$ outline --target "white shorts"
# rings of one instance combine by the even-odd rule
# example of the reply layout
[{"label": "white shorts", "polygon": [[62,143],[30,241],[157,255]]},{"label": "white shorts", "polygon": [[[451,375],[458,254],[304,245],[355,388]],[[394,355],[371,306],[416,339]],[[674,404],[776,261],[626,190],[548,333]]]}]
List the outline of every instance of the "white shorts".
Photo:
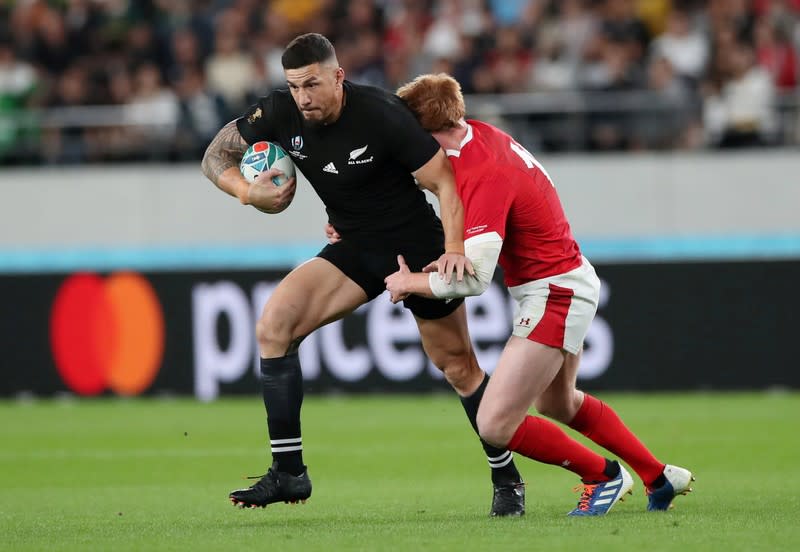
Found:
[{"label": "white shorts", "polygon": [[566,273],[541,279],[517,286],[509,288],[510,293],[517,303],[514,316],[512,335],[527,339],[576,354],[582,349],[584,339],[596,312],[599,299],[600,281],[588,260],[584,257],[582,265]]}]

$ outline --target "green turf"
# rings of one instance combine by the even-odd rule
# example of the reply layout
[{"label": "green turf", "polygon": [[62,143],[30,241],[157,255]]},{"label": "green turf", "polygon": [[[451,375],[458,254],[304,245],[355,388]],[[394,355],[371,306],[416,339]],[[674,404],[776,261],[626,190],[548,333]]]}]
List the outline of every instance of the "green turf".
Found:
[{"label": "green turf", "polygon": [[603,395],[663,460],[691,468],[698,476],[693,495],[676,499],[676,508],[668,513],[648,514],[640,481],[629,499],[602,519],[571,519],[564,515],[578,500],[570,488],[578,481],[571,473],[516,457],[527,483],[528,513],[523,519],[490,519],[487,515],[491,491],[485,460],[454,396],[343,398],[306,398],[303,415],[305,456],[314,484],[313,498],[304,506],[273,505],[265,510],[235,510],[226,499],[230,489],[247,484],[240,476],[261,474],[267,465],[264,416],[259,397],[202,404],[189,400],[116,400],[0,402],[0,549],[19,550],[99,549],[104,550],[413,550],[797,550],[800,546],[800,489],[796,471],[800,454],[800,394],[693,394],[689,395]]}]

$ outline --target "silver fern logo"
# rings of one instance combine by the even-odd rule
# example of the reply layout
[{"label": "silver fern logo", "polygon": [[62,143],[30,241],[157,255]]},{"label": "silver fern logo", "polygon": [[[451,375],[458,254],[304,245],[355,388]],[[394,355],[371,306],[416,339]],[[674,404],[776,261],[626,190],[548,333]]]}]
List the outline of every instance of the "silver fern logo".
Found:
[{"label": "silver fern logo", "polygon": [[361,156],[368,148],[368,145],[363,146],[363,147],[355,149],[350,152],[349,157],[350,160],[354,160]]},{"label": "silver fern logo", "polygon": [[369,158],[359,159],[360,156],[366,152],[368,148],[368,144],[362,147],[352,150],[349,155],[348,165],[353,165],[369,163],[373,161],[373,156],[367,157]]}]

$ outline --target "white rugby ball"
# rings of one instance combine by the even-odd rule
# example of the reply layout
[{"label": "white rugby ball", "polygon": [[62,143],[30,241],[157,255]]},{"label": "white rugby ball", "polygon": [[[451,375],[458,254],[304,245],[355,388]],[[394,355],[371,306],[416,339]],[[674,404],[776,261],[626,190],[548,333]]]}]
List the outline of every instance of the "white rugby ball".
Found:
[{"label": "white rugby ball", "polygon": [[252,182],[263,172],[268,170],[273,167],[281,170],[284,174],[271,178],[274,184],[279,186],[295,175],[295,167],[291,158],[281,146],[275,143],[266,141],[261,141],[253,144],[248,148],[243,157],[240,164],[240,170],[242,174],[248,182]]}]

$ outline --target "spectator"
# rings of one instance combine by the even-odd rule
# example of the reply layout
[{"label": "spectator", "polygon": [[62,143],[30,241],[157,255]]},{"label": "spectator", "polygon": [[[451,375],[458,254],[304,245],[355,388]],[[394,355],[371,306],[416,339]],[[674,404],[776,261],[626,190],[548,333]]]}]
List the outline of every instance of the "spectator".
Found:
[{"label": "spectator", "polygon": [[497,30],[495,48],[489,51],[485,57],[484,63],[491,73],[496,93],[506,93],[521,92],[525,90],[533,60],[531,49],[527,48],[518,29],[514,27],[505,27]]},{"label": "spectator", "polygon": [[400,53],[385,55],[386,86],[391,90],[396,90],[400,86],[408,82],[414,76],[410,74],[408,57]]},{"label": "spectator", "polygon": [[378,5],[373,0],[347,0],[339,2],[341,9],[334,9],[332,19],[335,19],[335,35],[339,40],[348,38],[348,36],[357,34],[366,31],[370,31],[379,33],[383,33],[383,18],[382,11]]},{"label": "spectator", "polygon": [[605,0],[602,11],[601,34],[610,42],[623,46],[627,50],[626,56],[632,63],[641,63],[649,42],[649,33],[643,21],[639,19],[635,11],[635,5],[632,0]]},{"label": "spectator", "polygon": [[179,104],[175,93],[163,83],[159,68],[155,64],[149,63],[141,66],[135,71],[133,93],[129,102],[125,107],[124,121],[132,127],[131,132],[132,140],[141,147],[149,158],[158,159],[165,159],[168,153],[166,149],[171,141],[177,127],[179,115]]},{"label": "spectator", "polygon": [[180,112],[176,137],[176,150],[179,157],[189,159],[201,157],[205,148],[220,128],[227,120],[227,115],[223,99],[206,88],[205,83],[205,78],[200,68],[196,66],[185,66],[176,85],[178,95]]},{"label": "spectator", "polygon": [[704,109],[705,126],[712,142],[723,148],[750,147],[768,144],[772,142],[778,129],[774,109],[774,88],[770,75],[762,68],[756,64],[753,48],[747,44],[739,42],[729,51],[723,65],[727,70],[727,75],[718,92],[707,97]]},{"label": "spectator", "polygon": [[648,110],[644,111],[634,118],[632,144],[633,149],[672,149],[680,144],[684,132],[693,117],[690,107],[692,107],[691,90],[687,82],[678,75],[667,57],[653,57],[647,69],[647,89],[653,93]]},{"label": "spectator", "polygon": [[71,63],[76,54],[69,44],[64,20],[54,11],[48,11],[42,16],[36,31],[33,45],[35,58],[49,73],[57,75],[63,73]]},{"label": "spectator", "polygon": [[38,83],[38,78],[35,70],[30,64],[18,58],[9,38],[0,37],[0,161],[17,154],[18,142],[26,138],[28,126],[23,116],[25,108],[30,104]]},{"label": "spectator", "polygon": [[541,32],[538,41],[536,59],[532,70],[529,88],[535,91],[554,91],[575,89],[577,81],[575,65],[568,60],[564,43],[560,35],[552,30],[548,32]]},{"label": "spectator", "polygon": [[[104,147],[102,154],[103,158],[110,159],[135,159],[137,151],[137,141],[138,131],[130,128],[125,122],[123,115],[122,120],[123,124],[106,126],[98,130],[98,139]],[[108,78],[108,89],[111,105],[118,106],[125,112],[125,106],[132,102],[134,87],[130,73],[124,65],[110,71]]]},{"label": "spectator", "polygon": [[597,45],[593,45],[597,52],[593,62],[589,64],[585,64],[579,78],[579,82],[586,90],[601,91],[622,91],[640,89],[644,86],[644,82],[642,67],[633,57],[635,53],[630,47],[630,42],[613,40],[606,37],[600,37]]},{"label": "spectator", "polygon": [[719,29],[730,28],[737,40],[747,39],[751,34],[750,30],[751,26],[748,10],[748,4],[747,0],[708,0],[705,12],[706,22],[706,33],[714,38]]},{"label": "spectator", "polygon": [[220,15],[215,36],[215,50],[206,63],[206,72],[210,89],[223,97],[230,112],[240,112],[247,106],[248,92],[252,89],[254,82],[254,60],[251,54],[244,51],[242,47],[242,34],[243,30],[241,22],[231,10]]},{"label": "spectator", "polygon": [[409,59],[411,74],[419,74],[425,72],[425,66],[420,66],[419,60],[423,45],[425,35],[432,22],[431,14],[425,8],[422,1],[405,1],[395,9],[388,12],[387,17],[387,27],[384,34],[384,41],[387,52],[398,53]]},{"label": "spectator", "polygon": [[203,63],[203,57],[197,36],[189,27],[177,29],[171,36],[167,50],[165,74],[170,83],[181,79],[184,68],[189,67],[194,67]]},{"label": "spectator", "polygon": [[160,54],[154,30],[152,26],[144,22],[141,22],[131,27],[127,32],[125,52],[128,63],[132,65],[140,65],[146,63],[155,63],[160,65]]},{"label": "spectator", "polygon": [[700,81],[709,58],[708,42],[700,33],[692,29],[692,24],[688,13],[678,10],[674,10],[667,19],[666,32],[653,41],[650,50],[653,57],[666,59],[677,74],[686,79],[693,85]]},{"label": "spectator", "polygon": [[[288,22],[282,14],[269,5],[262,10],[262,29],[256,41],[256,48],[265,72],[266,82],[271,84],[271,88],[280,86],[285,83],[285,77],[281,63],[281,56],[285,46],[293,36]],[[264,89],[261,94],[266,93],[268,89]]]},{"label": "spectator", "polygon": [[423,53],[433,59],[440,58],[455,59],[461,55],[461,38],[462,32],[460,22],[459,3],[455,0],[444,0],[439,3],[435,18],[425,34],[423,45]]},{"label": "spectator", "polygon": [[798,55],[790,40],[789,32],[784,23],[777,22],[767,17],[761,17],[756,21],[754,35],[756,50],[757,63],[769,72],[777,89],[785,92],[797,87],[798,81]]},{"label": "spectator", "polygon": [[90,142],[88,130],[79,124],[71,122],[68,109],[89,105],[88,75],[83,66],[73,65],[63,72],[58,80],[53,96],[48,103],[53,107],[62,108],[63,119],[69,121],[56,128],[48,129],[45,138],[48,147],[48,161],[53,163],[66,164],[75,164],[82,163],[88,160],[90,156]]},{"label": "spectator", "polygon": [[351,68],[349,79],[355,82],[383,88],[387,87],[380,37],[376,31],[369,29],[364,29],[357,34],[354,40],[350,41],[350,60],[347,66]]},{"label": "spectator", "polygon": [[[47,138],[57,149],[48,159],[98,158],[94,147],[109,148],[99,158],[132,158],[151,155],[135,149],[150,142],[140,133],[153,129],[147,111],[164,110],[168,123],[155,131],[154,143],[172,140],[164,134],[177,127],[179,99],[183,103],[179,143],[203,135],[191,126],[188,105],[199,105],[204,95],[226,102],[223,119],[268,90],[285,84],[280,55],[291,36],[312,29],[336,35],[341,57],[347,58],[348,79],[392,89],[419,73],[442,70],[454,75],[466,93],[551,92],[570,90],[590,109],[579,121],[555,111],[509,116],[509,124],[521,123],[514,133],[548,149],[569,143],[569,148],[663,147],[667,139],[639,129],[656,127],[649,115],[639,118],[629,106],[617,113],[593,111],[594,92],[650,91],[653,102],[674,101],[691,106],[700,93],[706,98],[700,120],[707,124],[711,144],[770,143],[778,137],[774,112],[760,103],[757,117],[743,116],[741,106],[733,110],[739,119],[759,120],[757,132],[741,134],[747,123],[732,122],[729,107],[760,102],[733,100],[760,86],[761,74],[767,74],[773,83],[763,94],[794,97],[800,85],[800,0],[380,0],[142,0],[29,0],[0,3],[0,36],[5,28],[13,56],[0,49],[0,155],[10,156],[10,143],[26,143],[8,113],[35,106],[36,97],[48,99],[54,106],[124,104],[129,117],[149,120],[135,131],[106,122],[87,130],[72,126]],[[739,47],[743,41],[754,45],[755,68],[736,71]],[[156,92],[143,92],[141,67],[154,66],[160,73]],[[673,130],[675,120],[695,129],[695,117],[689,106],[660,127]],[[80,136],[75,152],[62,151],[58,141],[73,132]],[[788,125],[785,139],[797,140]],[[86,80],[79,86],[74,82],[76,73]],[[553,105],[564,105],[561,96]]]},{"label": "spectator", "polygon": [[592,37],[597,35],[598,29],[598,20],[585,6],[585,0],[562,0],[558,5],[558,17],[550,23],[552,34],[556,36],[563,45],[563,51],[564,59],[573,66],[573,72],[577,70],[584,57],[588,43]]}]

